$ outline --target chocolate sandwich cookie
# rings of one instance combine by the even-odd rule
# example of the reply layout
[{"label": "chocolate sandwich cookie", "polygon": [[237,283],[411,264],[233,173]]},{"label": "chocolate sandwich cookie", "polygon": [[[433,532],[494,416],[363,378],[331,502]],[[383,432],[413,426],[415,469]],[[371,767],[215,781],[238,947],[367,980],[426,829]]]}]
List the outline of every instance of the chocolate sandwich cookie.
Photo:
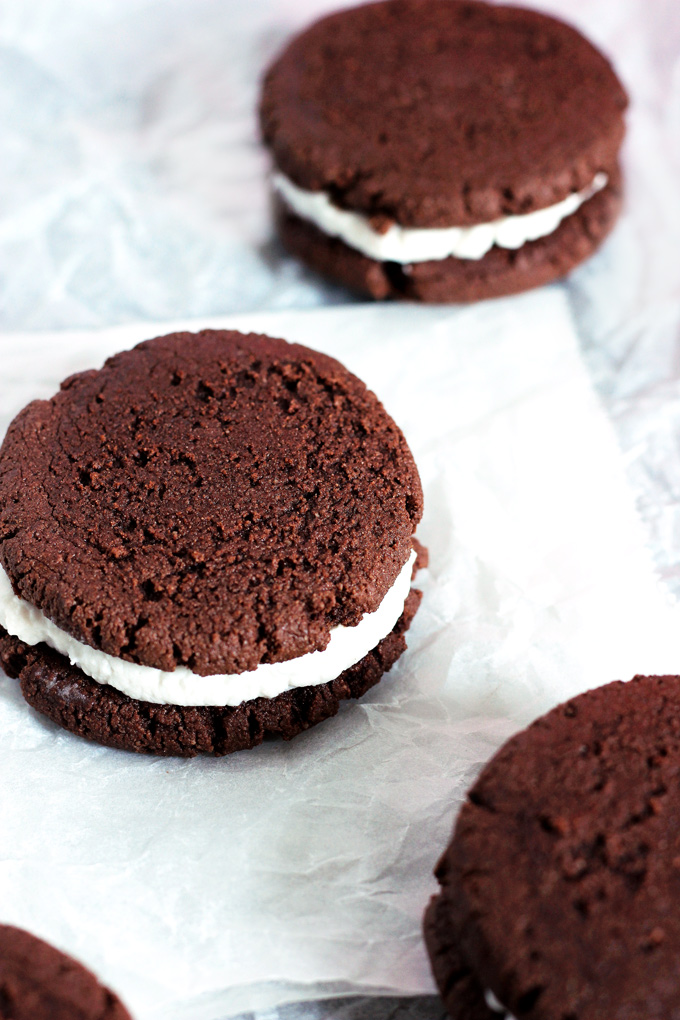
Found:
[{"label": "chocolate sandwich cookie", "polygon": [[209,330],[157,338],[108,360],[102,369],[70,377],[52,400],[32,402],[12,423],[0,451],[0,660],[32,706],[73,732],[120,749],[189,756],[202,752],[222,754],[257,745],[269,734],[288,738],[335,713],[341,700],[364,694],[399,657],[420,597],[410,583],[425,554],[413,536],[423,508],[418,473],[405,439],[373,393],[336,361],[306,348],[269,337]]},{"label": "chocolate sandwich cookie", "polygon": [[534,1020],[669,1020],[680,1017],[680,912],[680,676],[638,677],[628,683],[614,683],[585,694],[555,709],[509,741],[488,764],[469,793],[459,815],[452,841],[435,869],[442,891],[432,899],[425,916],[425,936],[435,978],[453,1020],[498,1020],[499,1014]]},{"label": "chocolate sandwich cookie", "polygon": [[0,925],[0,1020],[130,1020],[130,1015],[116,996],[100,984],[95,976],[78,962],[27,932],[10,926]]},{"label": "chocolate sandwich cookie", "polygon": [[596,249],[613,225],[619,210],[621,186],[618,155],[624,133],[625,92],[607,59],[574,28],[536,11],[466,0],[387,0],[333,13],[294,39],[266,73],[261,100],[261,130],[272,155],[276,221],[285,247],[324,275],[376,298],[400,297],[428,302],[468,301],[521,291],[563,276]]}]

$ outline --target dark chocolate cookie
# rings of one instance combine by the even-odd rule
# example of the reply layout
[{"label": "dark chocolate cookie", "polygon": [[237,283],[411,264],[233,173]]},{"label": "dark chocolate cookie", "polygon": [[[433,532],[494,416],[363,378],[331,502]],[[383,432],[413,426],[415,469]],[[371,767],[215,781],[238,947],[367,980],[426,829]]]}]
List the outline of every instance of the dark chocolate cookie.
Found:
[{"label": "dark chocolate cookie", "polygon": [[103,368],[71,377],[52,400],[32,402],[12,423],[0,451],[0,561],[18,594],[78,640],[116,657],[168,671],[181,664],[201,675],[242,672],[265,662],[280,662],[326,646],[331,627],[356,624],[364,614],[376,610],[410,555],[413,533],[423,511],[419,476],[403,436],[373,393],[336,361],[312,350],[267,337],[209,330],[157,338],[108,360]]},{"label": "dark chocolate cookie", "polygon": [[321,228],[322,237],[313,237],[315,219],[289,207],[280,232],[285,246],[326,275],[375,297],[402,296],[424,301],[469,300],[522,290],[562,275],[596,248],[615,220],[619,182],[618,154],[624,133],[626,94],[607,59],[574,28],[536,11],[469,0],[384,0],[331,14],[291,41],[265,75],[260,108],[263,136],[272,153],[275,169],[303,191],[326,195],[335,208],[361,214],[379,234],[394,224],[406,228],[470,227],[545,209],[590,186],[598,175],[606,175],[605,198],[599,191],[580,206],[584,212],[601,197],[598,211],[588,210],[571,230],[549,232],[542,242],[529,240],[518,250],[494,246],[481,260],[465,257],[387,261]]},{"label": "dark chocolate cookie", "polygon": [[25,931],[0,924],[0,1020],[130,1020],[130,1015],[116,996],[98,982],[95,976],[76,961]]},{"label": "dark chocolate cookie", "polygon": [[[289,738],[336,712],[341,699],[361,696],[398,659],[420,596],[408,588],[409,573],[424,563],[427,555],[412,534],[422,513],[422,492],[415,464],[401,432],[366,386],[333,359],[286,341],[225,331],[159,337],[108,360],[102,369],[71,377],[52,400],[31,403],[11,425],[0,452],[0,565],[10,580],[0,575],[0,657],[9,675],[19,677],[26,701],[71,731],[114,747],[164,754],[226,753],[259,744],[267,733]],[[351,643],[350,653],[332,651],[319,671],[309,653],[324,651],[335,634]],[[370,621],[363,645],[350,630],[379,609],[394,586],[382,625]],[[290,665],[282,681],[271,681],[278,663]],[[312,660],[297,676],[296,659]],[[34,630],[17,620],[29,613]]]},{"label": "dark chocolate cookie", "polygon": [[559,707],[510,740],[489,763],[469,793],[458,819],[453,837],[435,871],[442,888],[426,912],[425,934],[436,980],[454,1020],[489,1020],[494,1015],[484,1003],[487,989],[519,1020],[677,1020],[680,1016],[680,984],[677,962],[680,945],[680,783],[680,677],[643,677],[593,690]]}]

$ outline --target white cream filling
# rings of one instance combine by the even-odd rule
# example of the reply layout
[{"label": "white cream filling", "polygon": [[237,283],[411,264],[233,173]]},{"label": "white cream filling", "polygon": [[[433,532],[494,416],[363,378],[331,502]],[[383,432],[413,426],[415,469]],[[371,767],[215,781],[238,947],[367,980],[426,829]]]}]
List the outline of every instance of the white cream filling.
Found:
[{"label": "white cream filling", "polygon": [[412,569],[416,554],[414,550],[375,612],[365,614],[356,626],[348,627],[340,625],[332,629],[327,647],[283,662],[261,664],[253,670],[237,674],[201,676],[182,666],[166,671],[126,661],[86,645],[59,628],[38,609],[15,595],[7,574],[0,566],[0,624],[9,634],[31,646],[43,642],[66,657],[86,675],[97,682],[110,685],[133,699],[160,704],[184,706],[235,706],[258,697],[273,698],[284,692],[298,687],[319,685],[335,679],[345,670],[359,661],[391,632],[401,615],[410,589]]},{"label": "white cream filling", "polygon": [[514,1019],[491,991],[487,990],[485,993],[485,1001],[489,1009],[500,1014],[504,1017],[504,1020],[514,1020]]},{"label": "white cream filling", "polygon": [[383,233],[376,232],[366,215],[337,207],[325,192],[313,192],[300,188],[280,172],[274,172],[272,179],[273,187],[297,215],[311,222],[327,235],[339,238],[348,245],[372,259],[406,264],[445,259],[452,256],[462,259],[479,260],[495,245],[508,249],[518,249],[527,242],[546,236],[555,231],[562,221],[607,185],[607,173],[597,173],[592,183],[580,192],[574,192],[558,203],[526,214],[503,217],[493,221],[466,227],[458,226],[443,228],[409,228],[393,224]]}]

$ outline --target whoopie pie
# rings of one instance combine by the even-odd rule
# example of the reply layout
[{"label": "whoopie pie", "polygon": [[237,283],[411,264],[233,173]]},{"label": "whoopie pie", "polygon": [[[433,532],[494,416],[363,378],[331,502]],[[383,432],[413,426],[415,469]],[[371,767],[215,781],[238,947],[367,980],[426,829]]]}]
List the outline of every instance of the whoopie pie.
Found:
[{"label": "whoopie pie", "polygon": [[421,595],[410,584],[425,555],[413,536],[422,513],[422,491],[415,463],[403,435],[371,391],[336,360],[301,346],[264,336],[209,330],[159,337],[109,359],[102,368],[70,377],[52,399],[32,402],[13,420],[0,451],[0,660],[32,706],[72,732],[113,747],[171,755],[222,754],[258,745],[267,734],[290,738],[337,712],[341,700],[362,696],[398,660]]},{"label": "whoopie pie", "polygon": [[561,277],[594,252],[613,226],[620,207],[621,181],[618,157],[624,131],[625,91],[607,59],[573,27],[537,11],[467,0],[383,0],[326,16],[291,41],[265,74],[261,100],[261,127],[272,158],[276,221],[284,246],[326,277],[376,298],[401,297],[427,302],[469,301],[521,291]]}]

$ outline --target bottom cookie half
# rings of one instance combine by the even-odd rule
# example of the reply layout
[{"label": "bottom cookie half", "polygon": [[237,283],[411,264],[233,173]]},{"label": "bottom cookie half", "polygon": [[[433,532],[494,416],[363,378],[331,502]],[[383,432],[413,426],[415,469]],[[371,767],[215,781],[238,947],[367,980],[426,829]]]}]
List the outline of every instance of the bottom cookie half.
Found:
[{"label": "bottom cookie half", "polygon": [[450,258],[407,265],[373,260],[292,213],[280,198],[275,199],[275,215],[279,234],[285,247],[309,266],[330,279],[377,299],[396,298],[432,303],[468,302],[522,292],[563,277],[595,251],[611,230],[617,218],[621,203],[620,174],[618,170],[610,174],[609,184],[562,222],[552,234],[525,244],[517,250],[494,247],[480,260]]},{"label": "bottom cookie half", "polygon": [[486,1003],[484,991],[474,974],[463,958],[456,938],[452,933],[451,918],[446,906],[445,894],[441,893],[431,899],[424,918],[424,937],[434,978],[449,1015],[455,1020],[500,1020],[499,1014],[491,1010]]},{"label": "bottom cookie half", "polygon": [[72,733],[114,748],[160,755],[191,757],[201,753],[221,755],[258,746],[267,737],[281,737],[286,740],[336,714],[342,700],[360,697],[380,680],[406,649],[405,634],[420,604],[421,593],[413,588],[406,601],[402,615],[392,631],[366,656],[331,682],[290,690],[273,699],[259,698],[235,707],[187,707],[153,704],[132,699],[113,688],[91,680],[63,656],[44,645],[26,646],[0,628],[0,663],[8,675],[19,680],[25,700],[34,708]]}]

